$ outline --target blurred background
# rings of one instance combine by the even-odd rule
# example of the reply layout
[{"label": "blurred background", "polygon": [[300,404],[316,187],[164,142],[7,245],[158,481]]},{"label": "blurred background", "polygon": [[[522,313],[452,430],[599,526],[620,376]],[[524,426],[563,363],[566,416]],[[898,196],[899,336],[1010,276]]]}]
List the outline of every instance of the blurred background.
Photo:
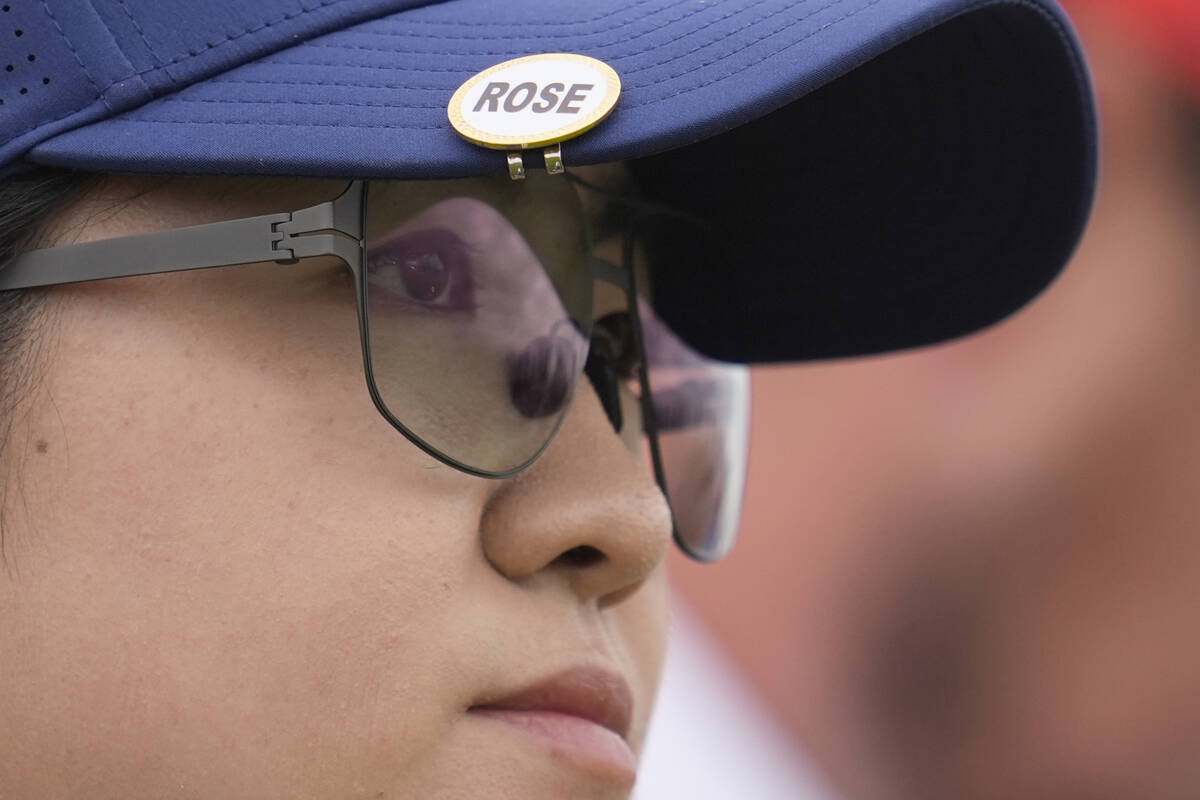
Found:
[{"label": "blurred background", "polygon": [[722,797],[862,800],[1200,798],[1200,0],[1067,0],[1093,67],[1102,120],[1102,175],[1092,225],[1073,262],[1047,293],[1011,319],[968,340],[890,357],[756,370],[751,466],[740,542],[730,558],[712,567],[675,559],[676,617],[666,680],[638,788],[637,799]]}]

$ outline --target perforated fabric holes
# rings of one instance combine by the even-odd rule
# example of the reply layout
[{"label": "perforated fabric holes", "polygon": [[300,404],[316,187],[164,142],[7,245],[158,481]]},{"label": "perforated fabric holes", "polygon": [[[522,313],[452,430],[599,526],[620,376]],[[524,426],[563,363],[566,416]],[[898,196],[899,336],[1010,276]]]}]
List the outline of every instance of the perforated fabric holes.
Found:
[{"label": "perforated fabric holes", "polygon": [[[16,53],[4,53],[0,46],[0,58],[7,56],[13,60],[5,62],[4,71],[13,78],[6,82],[3,93],[10,101],[13,93],[21,97],[29,96],[34,87],[51,85],[51,76],[44,74],[30,74],[28,65],[38,64],[38,53],[25,51],[23,58]],[[13,2],[0,5],[0,13],[10,16],[8,23],[18,21],[13,17],[20,17],[15,11]],[[17,24],[8,28],[13,40],[25,37],[26,29]],[[0,95],[0,107],[5,104],[5,97]]]}]

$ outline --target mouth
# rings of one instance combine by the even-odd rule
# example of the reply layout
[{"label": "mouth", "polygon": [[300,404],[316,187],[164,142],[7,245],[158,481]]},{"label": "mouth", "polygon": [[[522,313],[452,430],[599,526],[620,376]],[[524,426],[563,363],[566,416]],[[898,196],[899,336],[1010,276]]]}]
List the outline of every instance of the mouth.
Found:
[{"label": "mouth", "polygon": [[470,707],[467,712],[480,718],[501,722],[519,728],[536,738],[554,754],[589,772],[620,783],[632,785],[636,772],[636,759],[626,740],[632,721],[633,699],[628,683],[616,673],[597,668],[578,668],[563,672],[496,699],[489,698]]}]

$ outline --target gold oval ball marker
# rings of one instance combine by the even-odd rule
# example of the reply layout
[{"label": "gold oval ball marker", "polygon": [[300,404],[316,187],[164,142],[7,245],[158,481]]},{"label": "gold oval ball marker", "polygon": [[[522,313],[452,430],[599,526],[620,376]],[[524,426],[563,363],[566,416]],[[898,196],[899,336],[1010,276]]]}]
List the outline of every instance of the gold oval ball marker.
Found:
[{"label": "gold oval ball marker", "polygon": [[613,110],[620,93],[620,79],[614,70],[602,61],[582,55],[566,53],[548,53],[518,58],[496,65],[473,76],[461,85],[450,100],[448,114],[451,124],[465,138],[477,144],[494,149],[517,150],[548,146],[576,137],[598,124]]}]

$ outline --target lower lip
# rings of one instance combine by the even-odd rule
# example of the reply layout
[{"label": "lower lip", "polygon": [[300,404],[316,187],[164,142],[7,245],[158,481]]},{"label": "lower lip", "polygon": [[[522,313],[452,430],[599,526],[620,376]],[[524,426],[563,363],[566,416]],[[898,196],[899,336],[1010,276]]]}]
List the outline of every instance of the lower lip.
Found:
[{"label": "lower lip", "polygon": [[636,758],[626,741],[615,732],[584,718],[559,712],[540,710],[516,710],[473,708],[470,713],[504,722],[523,729],[546,744],[552,754],[590,773],[631,787],[636,777]]}]

